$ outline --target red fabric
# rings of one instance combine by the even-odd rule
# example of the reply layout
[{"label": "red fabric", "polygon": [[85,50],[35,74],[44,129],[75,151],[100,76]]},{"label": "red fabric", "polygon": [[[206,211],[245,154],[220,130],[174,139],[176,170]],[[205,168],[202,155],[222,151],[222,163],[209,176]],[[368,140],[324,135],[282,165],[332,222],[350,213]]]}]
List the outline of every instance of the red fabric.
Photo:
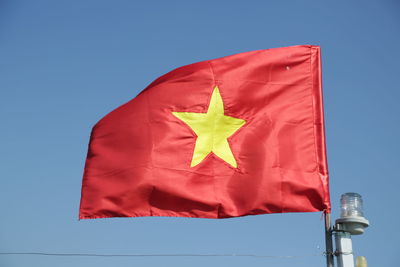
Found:
[{"label": "red fabric", "polygon": [[[319,46],[296,46],[249,52],[197,63],[176,69],[157,79],[136,97],[107,115],[93,127],[83,179],[80,219],[113,217],[166,216],[221,218],[270,213],[330,211],[322,100],[320,50]],[[246,124],[227,140],[237,161],[237,169],[212,154],[195,167],[190,167],[197,135],[184,123],[170,112],[189,112],[206,113],[213,90],[216,85],[219,89],[224,103],[225,115],[246,120]]]}]

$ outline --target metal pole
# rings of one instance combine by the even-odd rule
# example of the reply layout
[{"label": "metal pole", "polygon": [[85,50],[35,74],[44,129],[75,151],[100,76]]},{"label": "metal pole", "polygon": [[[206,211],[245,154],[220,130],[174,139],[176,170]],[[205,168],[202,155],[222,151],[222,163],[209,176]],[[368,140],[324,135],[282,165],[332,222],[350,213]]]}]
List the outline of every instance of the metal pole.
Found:
[{"label": "metal pole", "polygon": [[335,233],[335,240],[337,252],[337,259],[338,267],[354,267],[354,261],[352,247],[351,234],[348,232],[338,231],[336,232]]},{"label": "metal pole", "polygon": [[327,267],[334,267],[334,259],[333,246],[332,235],[331,218],[331,214],[326,212],[324,212],[325,224],[325,232],[326,256]]}]

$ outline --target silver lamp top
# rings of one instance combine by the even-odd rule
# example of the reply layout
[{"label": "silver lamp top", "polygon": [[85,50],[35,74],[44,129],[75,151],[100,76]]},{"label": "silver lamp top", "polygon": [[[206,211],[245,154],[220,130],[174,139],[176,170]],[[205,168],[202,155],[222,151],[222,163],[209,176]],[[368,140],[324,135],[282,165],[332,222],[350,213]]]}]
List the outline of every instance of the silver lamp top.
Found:
[{"label": "silver lamp top", "polygon": [[341,213],[340,218],[336,220],[335,227],[337,231],[341,231],[348,232],[353,235],[358,235],[364,233],[364,229],[369,226],[369,221],[364,218],[363,209],[363,203],[361,195],[353,192],[349,192],[342,195],[340,200],[341,204]]}]

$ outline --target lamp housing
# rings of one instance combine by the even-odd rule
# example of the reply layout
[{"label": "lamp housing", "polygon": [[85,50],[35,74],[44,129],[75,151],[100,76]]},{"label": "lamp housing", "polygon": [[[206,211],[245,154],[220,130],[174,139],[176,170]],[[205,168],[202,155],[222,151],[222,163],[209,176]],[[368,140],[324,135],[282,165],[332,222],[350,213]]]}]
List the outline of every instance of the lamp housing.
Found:
[{"label": "lamp housing", "polygon": [[342,194],[341,199],[341,214],[340,218],[336,220],[335,230],[340,231],[348,232],[353,235],[359,235],[364,233],[364,229],[369,226],[369,221],[364,218],[363,209],[363,200],[360,194],[352,192]]}]

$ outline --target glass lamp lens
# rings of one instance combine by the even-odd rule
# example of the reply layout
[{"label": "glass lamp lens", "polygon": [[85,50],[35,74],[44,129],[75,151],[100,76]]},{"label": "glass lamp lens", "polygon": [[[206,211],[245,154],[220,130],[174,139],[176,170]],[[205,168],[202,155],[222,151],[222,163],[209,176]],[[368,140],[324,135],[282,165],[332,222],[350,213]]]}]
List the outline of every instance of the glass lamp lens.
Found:
[{"label": "glass lamp lens", "polygon": [[346,193],[341,196],[341,217],[363,217],[363,202],[360,194],[354,193]]}]

